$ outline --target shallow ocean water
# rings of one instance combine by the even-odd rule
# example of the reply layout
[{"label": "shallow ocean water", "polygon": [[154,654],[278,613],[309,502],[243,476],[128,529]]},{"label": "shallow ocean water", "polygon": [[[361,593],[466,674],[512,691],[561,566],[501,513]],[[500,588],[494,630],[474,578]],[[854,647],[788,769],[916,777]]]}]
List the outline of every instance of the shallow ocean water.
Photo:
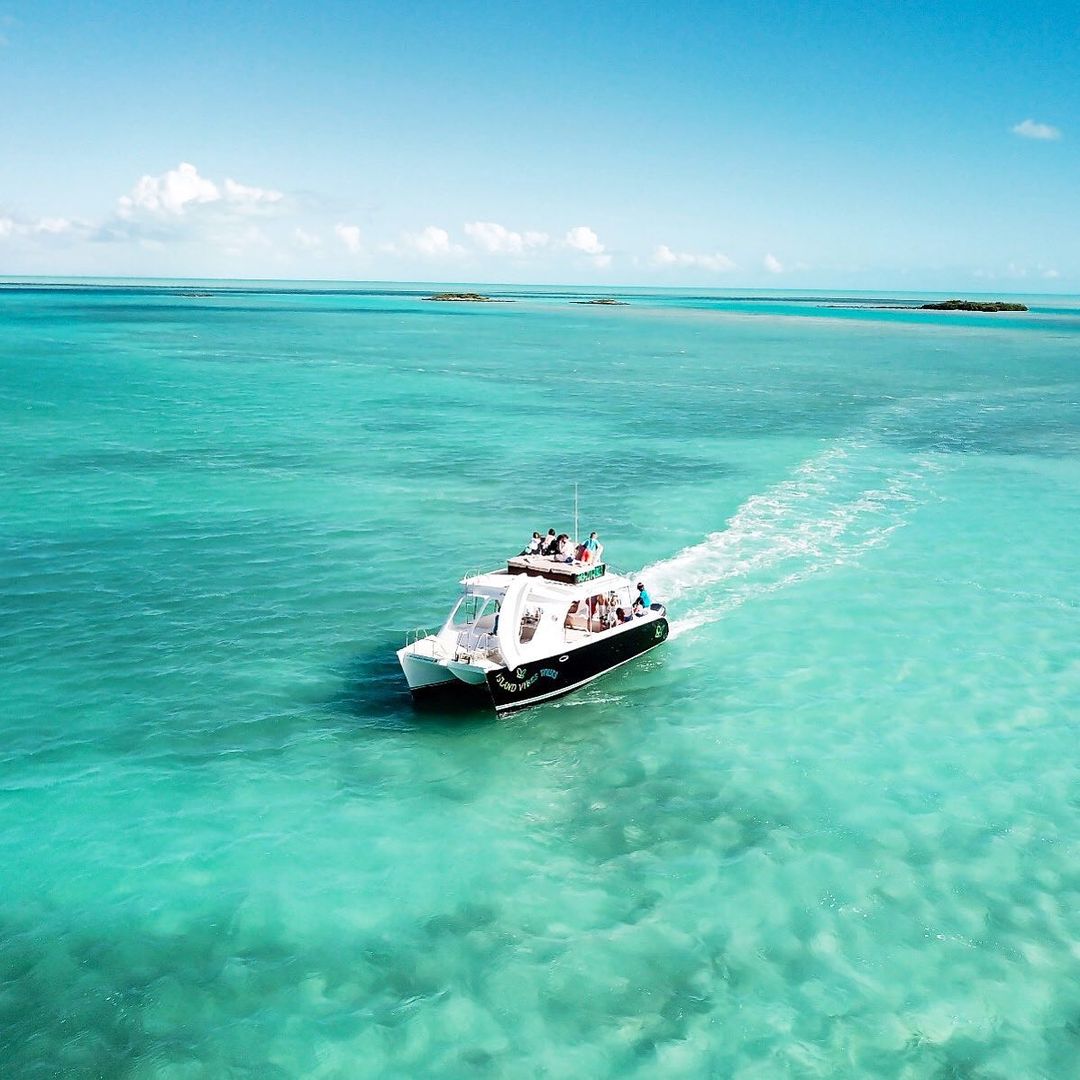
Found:
[{"label": "shallow ocean water", "polygon": [[[849,299],[631,293],[629,308],[577,307],[559,292],[514,290],[514,304],[460,307],[422,302],[423,290],[181,287],[0,289],[0,655],[4,676],[0,761],[0,1073],[7,1077],[701,1076],[1069,1077],[1080,1059],[1080,587],[1075,554],[1080,505],[1080,307],[1061,298],[1033,302],[1027,318],[933,315]],[[464,571],[496,565],[535,529],[570,528],[577,482],[583,528],[598,528],[614,565],[642,572],[674,620],[670,644],[568,698],[497,721],[476,711],[414,711],[392,654],[410,628],[440,620]]]}]

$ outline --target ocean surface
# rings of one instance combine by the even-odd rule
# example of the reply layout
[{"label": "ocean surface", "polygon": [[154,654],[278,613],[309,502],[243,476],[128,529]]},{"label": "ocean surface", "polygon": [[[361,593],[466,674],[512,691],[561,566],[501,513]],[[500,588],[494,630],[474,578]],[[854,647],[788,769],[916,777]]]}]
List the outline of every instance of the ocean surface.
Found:
[{"label": "ocean surface", "polygon": [[[430,286],[23,282],[0,290],[0,1077],[193,1080],[370,1077],[1075,1078],[1080,1066],[1080,300],[1032,296],[1028,314],[921,313],[913,296],[621,290],[628,307],[579,306],[587,291],[487,287],[499,305],[430,304]],[[496,566],[536,529],[570,530],[577,483],[583,530],[598,529],[612,564],[641,574],[673,618],[670,643],[568,698],[501,719],[469,709],[415,711],[393,655],[409,630],[441,621],[465,572]]]}]

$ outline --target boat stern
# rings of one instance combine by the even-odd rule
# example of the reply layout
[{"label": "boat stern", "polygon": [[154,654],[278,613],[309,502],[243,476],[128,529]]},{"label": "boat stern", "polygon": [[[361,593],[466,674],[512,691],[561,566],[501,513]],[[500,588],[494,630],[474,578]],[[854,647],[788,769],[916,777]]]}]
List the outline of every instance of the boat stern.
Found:
[{"label": "boat stern", "polygon": [[434,634],[401,648],[396,654],[410,690],[415,693],[457,682],[454,673],[449,670],[446,660],[438,656],[434,647],[436,640]]}]

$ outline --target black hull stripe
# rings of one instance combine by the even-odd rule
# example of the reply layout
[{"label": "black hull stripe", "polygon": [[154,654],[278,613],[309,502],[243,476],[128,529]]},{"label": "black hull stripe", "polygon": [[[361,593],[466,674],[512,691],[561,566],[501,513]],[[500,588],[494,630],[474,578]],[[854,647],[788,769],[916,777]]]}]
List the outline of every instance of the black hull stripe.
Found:
[{"label": "black hull stripe", "polygon": [[662,644],[668,637],[670,627],[663,616],[640,623],[615,637],[603,638],[561,656],[551,656],[524,664],[511,670],[503,668],[488,673],[486,683],[496,712],[505,712],[551,699],[574,690]]},{"label": "black hull stripe", "polygon": [[532,706],[551,699],[567,694],[644,655],[656,648],[664,642],[658,641],[654,645],[619,662],[569,686],[523,700],[495,706],[497,712],[502,713]]}]

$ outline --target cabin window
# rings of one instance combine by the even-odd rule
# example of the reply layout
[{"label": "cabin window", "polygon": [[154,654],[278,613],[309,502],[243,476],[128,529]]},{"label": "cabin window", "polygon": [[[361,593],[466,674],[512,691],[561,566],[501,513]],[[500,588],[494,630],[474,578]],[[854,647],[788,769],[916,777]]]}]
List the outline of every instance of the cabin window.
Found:
[{"label": "cabin window", "polygon": [[527,643],[532,640],[543,614],[542,608],[538,607],[533,608],[528,608],[524,611],[521,622],[519,639],[522,644]]}]

